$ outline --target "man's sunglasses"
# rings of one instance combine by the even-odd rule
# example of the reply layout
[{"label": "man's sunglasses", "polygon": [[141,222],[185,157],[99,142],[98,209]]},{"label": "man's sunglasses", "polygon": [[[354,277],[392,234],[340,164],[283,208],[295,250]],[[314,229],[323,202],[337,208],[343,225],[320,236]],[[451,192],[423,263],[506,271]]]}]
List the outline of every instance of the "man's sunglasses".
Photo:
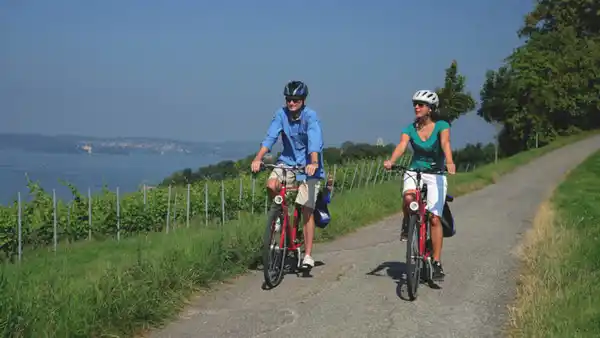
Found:
[{"label": "man's sunglasses", "polygon": [[428,106],[428,104],[423,102],[417,101],[413,101],[413,106],[419,106],[417,107],[421,108],[425,106]]},{"label": "man's sunglasses", "polygon": [[301,99],[303,98],[293,97],[286,97],[285,99],[289,104],[289,102],[298,103],[303,100]]}]

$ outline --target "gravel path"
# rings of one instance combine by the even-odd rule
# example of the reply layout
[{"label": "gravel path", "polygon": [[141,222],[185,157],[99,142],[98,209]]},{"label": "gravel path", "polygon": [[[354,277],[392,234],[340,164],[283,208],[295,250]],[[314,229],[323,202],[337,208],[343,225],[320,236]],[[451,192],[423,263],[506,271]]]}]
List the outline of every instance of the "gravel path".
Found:
[{"label": "gravel path", "polygon": [[514,296],[517,259],[515,252],[522,234],[529,228],[538,205],[547,197],[552,187],[571,169],[600,147],[600,136],[596,136],[557,150],[501,178],[498,183],[456,199],[451,206],[457,222],[457,235],[445,241],[442,259],[447,276],[438,289],[420,285],[418,299],[413,302],[406,301],[406,292],[401,279],[404,266],[405,243],[399,241],[399,227],[401,216],[396,215],[331,243],[317,243],[314,257],[325,264],[312,269],[312,278],[303,278],[288,274],[280,286],[270,291],[262,291],[262,271],[257,271],[238,278],[234,283],[227,285],[194,300],[178,320],[149,335],[151,337],[311,337],[500,337],[507,318],[507,305]]}]

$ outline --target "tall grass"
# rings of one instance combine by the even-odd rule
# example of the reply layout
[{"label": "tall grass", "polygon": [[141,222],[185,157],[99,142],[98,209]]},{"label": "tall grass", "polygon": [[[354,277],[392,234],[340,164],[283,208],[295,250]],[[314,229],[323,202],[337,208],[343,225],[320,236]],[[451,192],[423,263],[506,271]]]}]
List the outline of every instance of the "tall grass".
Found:
[{"label": "tall grass", "polygon": [[[258,262],[265,218],[246,214],[224,226],[216,225],[191,224],[190,228],[178,228],[168,236],[158,233],[124,239],[120,242],[110,241],[77,244],[63,249],[55,255],[43,250],[29,255],[22,265],[4,266],[0,285],[1,319],[0,328],[3,335],[29,337],[59,336],[80,337],[104,334],[124,335],[160,322],[177,311],[191,293],[213,282],[238,274]],[[319,240],[330,239],[396,210],[400,193],[397,181],[371,189],[362,189],[337,197],[331,211],[335,222],[331,228],[318,232]]]},{"label": "tall grass", "polygon": [[524,254],[525,262],[525,271],[521,279],[517,305],[512,315],[514,328],[512,337],[600,337],[600,306],[597,301],[600,297],[600,211],[600,152],[597,152],[569,174],[567,178],[558,186],[552,199],[550,207],[540,212],[543,221],[536,222],[534,237]]}]

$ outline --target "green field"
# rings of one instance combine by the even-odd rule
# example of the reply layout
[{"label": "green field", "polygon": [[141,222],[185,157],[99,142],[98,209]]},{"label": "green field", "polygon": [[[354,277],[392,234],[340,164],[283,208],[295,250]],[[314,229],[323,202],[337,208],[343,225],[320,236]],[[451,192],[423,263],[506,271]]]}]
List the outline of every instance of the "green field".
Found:
[{"label": "green field", "polygon": [[[125,237],[120,241],[85,241],[59,247],[55,255],[42,248],[28,253],[21,264],[6,264],[2,266],[0,282],[0,329],[2,336],[21,337],[62,337],[119,336],[128,335],[169,320],[178,312],[192,293],[217,281],[242,273],[249,267],[257,263],[265,219],[262,213],[252,215],[243,210],[239,218],[221,225],[217,223],[205,225],[203,218],[195,218],[189,228],[177,227],[169,234],[150,232],[142,235]],[[357,228],[376,221],[399,211],[400,203],[400,187],[398,181],[394,180],[372,186],[366,185],[335,196],[330,207],[333,219],[332,224],[324,231],[317,231],[318,240],[323,241],[348,233]],[[522,153],[494,164],[483,166],[472,172],[449,177],[449,192],[456,196],[482,187],[494,181],[501,175],[549,151],[571,142],[584,138],[590,133],[560,139],[545,147]]]},{"label": "green field", "polygon": [[542,208],[538,214],[538,219],[528,241],[524,254],[525,268],[519,289],[519,297],[513,316],[513,337],[600,337],[600,306],[597,301],[600,297],[600,249],[600,152],[597,152],[569,174],[565,180],[558,186],[548,206]]}]

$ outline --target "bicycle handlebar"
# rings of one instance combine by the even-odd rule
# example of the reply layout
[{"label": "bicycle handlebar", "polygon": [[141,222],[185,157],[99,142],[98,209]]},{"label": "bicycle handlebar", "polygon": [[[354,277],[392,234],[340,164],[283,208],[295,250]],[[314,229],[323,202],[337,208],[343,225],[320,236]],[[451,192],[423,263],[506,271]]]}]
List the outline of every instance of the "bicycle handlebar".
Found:
[{"label": "bicycle handlebar", "polygon": [[417,173],[438,174],[443,174],[448,172],[446,167],[445,165],[443,170],[422,169],[410,169],[406,166],[398,164],[393,164],[390,170],[411,171],[413,171]]},{"label": "bicycle handlebar", "polygon": [[299,172],[303,172],[305,168],[305,166],[291,166],[283,164],[271,164],[261,163],[260,171],[261,169],[261,171],[267,168],[280,168],[285,170],[289,170]]}]

